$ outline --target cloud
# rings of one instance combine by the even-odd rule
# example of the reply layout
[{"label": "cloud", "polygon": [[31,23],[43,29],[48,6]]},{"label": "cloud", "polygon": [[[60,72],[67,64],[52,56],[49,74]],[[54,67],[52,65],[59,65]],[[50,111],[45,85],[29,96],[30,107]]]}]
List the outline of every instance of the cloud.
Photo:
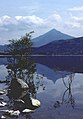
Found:
[{"label": "cloud", "polygon": [[63,32],[71,35],[76,37],[80,37],[83,36],[83,32],[82,34],[83,30],[83,17],[81,16],[77,16],[70,14],[68,18],[69,19],[67,19],[64,21],[62,30]]},{"label": "cloud", "polygon": [[5,16],[0,17],[0,31],[6,31],[4,32],[13,31],[21,31],[29,29],[35,29],[33,30],[37,29],[35,30],[40,29],[38,30],[45,29],[50,29],[54,27],[54,28],[59,29],[64,29],[64,26],[74,28],[79,28],[83,27],[83,17],[80,17],[74,16],[71,14],[68,19],[64,20],[64,18],[62,18],[59,14],[55,13],[51,15],[45,19],[37,16],[36,15],[26,16],[15,16],[13,17],[5,15]]},{"label": "cloud", "polygon": [[9,16],[5,15],[6,16],[2,16],[0,19],[0,26],[8,25],[12,24],[17,25],[17,21],[13,18]]},{"label": "cloud", "polygon": [[31,23],[30,24],[40,25],[43,24],[43,19],[34,15],[30,16],[15,16],[15,17],[18,22],[22,22],[27,24]]},{"label": "cloud", "polygon": [[13,17],[5,15],[5,16],[0,17],[0,32],[1,30],[4,31],[10,31],[21,30],[25,30],[31,28],[35,29],[36,28],[44,28],[49,27],[49,28],[53,26],[57,26],[61,21],[62,19],[60,15],[56,14],[53,14],[51,15],[47,18],[46,19],[42,18],[39,17],[35,15],[27,16],[17,16]]},{"label": "cloud", "polygon": [[[22,16],[16,16],[12,17],[7,15],[0,17],[0,30],[2,39],[5,39],[5,37],[9,39],[13,38],[17,38],[19,35],[19,37],[27,32],[29,32],[33,30],[35,31],[34,36],[35,37],[36,37],[48,31],[53,28],[54,28],[65,33],[69,34],[73,36],[73,34],[77,35],[79,35],[77,36],[82,35],[83,27],[83,16],[75,16],[71,14],[68,14],[68,17],[63,17],[59,14],[57,13],[53,13],[55,14],[52,14],[46,18],[42,18],[38,16],[34,15]],[[79,32],[80,30],[80,34]]]},{"label": "cloud", "polygon": [[83,6],[79,6],[81,7],[76,7],[70,8],[67,10],[72,11],[83,11]]},{"label": "cloud", "polygon": [[83,17],[75,16],[71,15],[70,19],[68,19],[70,20],[65,23],[68,25],[69,27],[69,25],[73,28],[83,28]]},{"label": "cloud", "polygon": [[46,32],[52,28],[54,28],[59,29],[57,28],[62,26],[60,25],[62,20],[61,16],[59,14],[56,13],[52,14],[48,17],[46,18],[42,18],[38,16],[34,15],[20,16],[16,16],[12,17],[7,15],[3,16],[0,17],[0,32],[1,32],[0,36],[3,40],[4,38],[3,43],[6,43],[8,38],[8,40],[14,38],[18,38],[19,35],[19,37],[27,32],[29,32],[33,30],[35,31],[34,36],[35,37],[39,36],[39,35],[44,33],[45,32]]},{"label": "cloud", "polygon": [[83,21],[83,17],[72,16],[72,20],[74,20],[74,21],[82,23]]},{"label": "cloud", "polygon": [[69,21],[65,23],[66,25],[66,27],[68,27],[72,29],[73,28],[80,28],[81,27],[80,23],[76,22]]},{"label": "cloud", "polygon": [[32,27],[30,28],[37,27],[41,27],[39,26],[43,25],[44,22],[43,19],[34,15],[30,16],[19,16],[11,17],[6,15],[1,17],[0,18],[0,32],[1,30],[4,31],[8,31],[21,30],[27,30],[25,29]]},{"label": "cloud", "polygon": [[53,14],[46,19],[52,21],[56,22],[60,22],[62,19],[60,15],[58,14],[54,14],[56,13]]},{"label": "cloud", "polygon": [[[73,36],[74,35],[78,36],[83,34],[82,32],[83,30],[83,16],[76,16],[71,14],[67,14],[68,17],[65,17],[65,18],[61,16],[61,15],[57,13],[54,13],[50,15],[46,18],[42,18],[38,16],[34,15],[20,16],[16,16],[12,17],[7,15],[0,17],[0,33],[1,31],[0,37],[2,37],[2,39],[3,39],[7,38],[6,39],[17,38],[26,33],[27,32],[29,32],[33,30],[35,31],[34,36],[35,37],[36,37],[48,31],[53,28],[54,28],[65,33],[69,34]],[[5,41],[7,40],[4,40],[4,42]]]},{"label": "cloud", "polygon": [[4,32],[2,31],[8,31],[8,29],[3,27],[0,27],[0,31]]}]

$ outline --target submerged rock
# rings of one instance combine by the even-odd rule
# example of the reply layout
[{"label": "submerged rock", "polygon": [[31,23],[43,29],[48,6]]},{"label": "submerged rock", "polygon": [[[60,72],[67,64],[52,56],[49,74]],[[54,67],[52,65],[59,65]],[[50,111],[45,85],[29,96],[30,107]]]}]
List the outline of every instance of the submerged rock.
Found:
[{"label": "submerged rock", "polygon": [[2,97],[0,97],[0,101],[3,100],[5,99]]},{"label": "submerged rock", "polygon": [[55,108],[59,108],[61,103],[58,101],[56,101],[54,105]]},{"label": "submerged rock", "polygon": [[5,110],[4,113],[6,115],[18,117],[20,115],[20,111],[19,110],[13,111],[15,110]]},{"label": "submerged rock", "polygon": [[2,115],[0,118],[2,119],[6,119],[6,116]]},{"label": "submerged rock", "polygon": [[2,95],[6,94],[6,91],[4,90],[0,90],[0,95]]},{"label": "submerged rock", "polygon": [[35,111],[30,109],[29,109],[25,109],[21,112],[26,113],[30,113]]},{"label": "submerged rock", "polygon": [[24,103],[22,104],[26,103],[21,99],[19,99],[17,100],[14,101],[18,103]]},{"label": "submerged rock", "polygon": [[1,102],[0,105],[0,107],[3,107],[7,105],[7,103],[3,102]]},{"label": "submerged rock", "polygon": [[38,107],[41,105],[40,101],[36,99],[32,98],[31,97],[32,104],[33,106]]},{"label": "submerged rock", "polygon": [[0,83],[9,83],[11,81],[5,80],[0,80]]}]

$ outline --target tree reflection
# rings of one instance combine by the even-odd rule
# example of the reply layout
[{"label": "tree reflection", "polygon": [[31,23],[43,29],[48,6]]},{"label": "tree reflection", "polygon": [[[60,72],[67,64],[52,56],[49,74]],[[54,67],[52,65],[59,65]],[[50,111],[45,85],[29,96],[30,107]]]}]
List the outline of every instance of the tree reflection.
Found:
[{"label": "tree reflection", "polygon": [[[9,63],[7,67],[8,71],[8,74],[7,79],[10,79],[12,83],[10,83],[8,89],[8,93],[7,95],[9,99],[7,106],[8,109],[11,110],[19,110],[21,113],[22,111],[21,115],[22,113],[23,115],[23,110],[27,109],[34,110],[40,106],[39,104],[40,100],[37,105],[38,106],[34,105],[33,106],[32,99],[37,103],[38,99],[37,101],[36,96],[38,90],[41,85],[41,81],[43,78],[44,77],[40,77],[36,72],[36,66],[35,62],[30,59],[30,58],[26,56],[22,56],[20,57],[13,58],[16,60],[14,60],[15,62],[13,63],[13,59],[12,57],[8,58]],[[29,87],[27,90],[23,90],[20,88],[16,87],[15,81],[16,79],[20,79],[27,83]],[[26,119],[31,118],[31,115],[28,113],[24,113],[24,117],[25,115],[26,117]]]},{"label": "tree reflection", "polygon": [[75,106],[75,100],[72,94],[72,83],[74,79],[74,75],[76,75],[74,73],[70,73],[68,76],[68,80],[67,78],[65,81],[63,76],[62,79],[64,85],[66,89],[63,94],[61,102],[60,101],[56,101],[56,103],[54,105],[55,108],[57,108],[61,106],[63,104],[68,104],[66,105],[70,104],[72,107],[73,109]]},{"label": "tree reflection", "polygon": [[[21,79],[27,83],[29,87],[29,91],[32,95],[33,97],[37,97],[35,96],[36,92],[36,91],[38,87],[37,83],[39,82],[37,82],[35,83],[34,75],[36,71],[36,64],[28,58],[25,56],[23,57],[16,57],[14,64],[13,62],[13,58],[8,58],[8,62],[9,60],[10,62],[7,67],[8,71],[8,74],[7,79],[12,79],[10,80],[20,78]],[[38,78],[38,75],[37,76]]]}]

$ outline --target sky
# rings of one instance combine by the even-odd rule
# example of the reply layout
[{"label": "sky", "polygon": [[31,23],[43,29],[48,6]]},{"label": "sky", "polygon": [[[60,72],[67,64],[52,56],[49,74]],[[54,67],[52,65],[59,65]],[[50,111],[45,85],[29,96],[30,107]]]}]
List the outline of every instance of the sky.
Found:
[{"label": "sky", "polygon": [[34,30],[34,35],[33,33],[32,38],[36,37],[54,28],[62,32],[75,37],[79,37],[83,36],[83,0],[0,0],[0,44],[7,44],[9,40],[13,39],[17,39],[29,32]]}]

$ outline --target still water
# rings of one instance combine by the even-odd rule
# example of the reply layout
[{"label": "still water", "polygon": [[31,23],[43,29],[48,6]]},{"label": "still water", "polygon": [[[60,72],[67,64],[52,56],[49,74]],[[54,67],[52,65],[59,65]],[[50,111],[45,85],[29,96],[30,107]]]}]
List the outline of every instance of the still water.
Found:
[{"label": "still water", "polygon": [[[41,102],[41,106],[34,111],[34,112],[27,115],[27,116],[22,114],[17,118],[19,119],[83,119],[83,57],[53,57],[47,56],[49,57],[34,57],[29,59],[32,60],[36,63],[36,72],[34,69],[34,72],[33,77],[36,83],[35,84],[37,88],[35,95],[36,95],[35,97]],[[8,79],[8,67],[7,69],[8,63],[6,58],[1,58],[0,61],[0,80],[5,80],[7,77]],[[8,84],[2,83],[0,83],[0,90],[5,89],[7,88]],[[9,101],[9,99],[7,96],[3,96],[1,95],[0,97],[5,97],[3,98],[7,101]],[[0,107],[0,110],[4,109],[8,109],[8,107],[3,107],[5,108]],[[11,119],[11,117],[7,117],[7,119]],[[38,79],[37,77],[38,75]],[[2,114],[1,112],[0,114]]]}]

